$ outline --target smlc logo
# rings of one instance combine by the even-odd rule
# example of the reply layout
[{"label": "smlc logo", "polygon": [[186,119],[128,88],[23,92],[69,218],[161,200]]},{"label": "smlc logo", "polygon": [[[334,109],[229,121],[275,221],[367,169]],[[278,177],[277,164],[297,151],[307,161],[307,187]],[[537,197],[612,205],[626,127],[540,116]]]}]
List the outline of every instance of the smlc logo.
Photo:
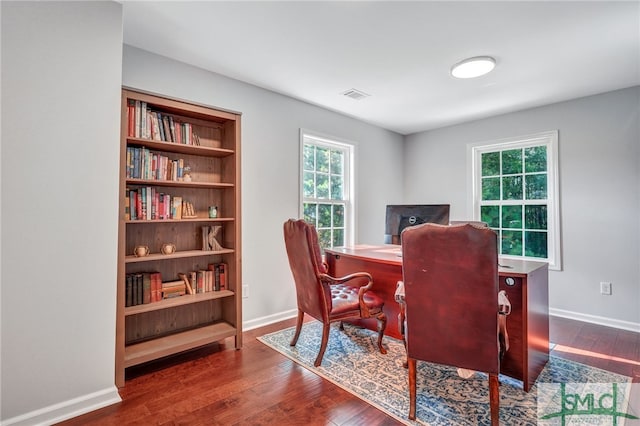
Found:
[{"label": "smlc logo", "polygon": [[[555,420],[555,422],[541,422],[541,424],[559,424],[563,426],[570,424],[596,424],[601,425],[610,424],[614,426],[625,424],[625,419],[638,420],[637,416],[629,412],[634,406],[631,396],[632,385],[623,385],[621,390],[618,383],[606,384],[581,384],[582,388],[577,388],[576,383],[569,391],[566,384],[561,382],[558,394],[557,385],[548,384],[539,390],[538,412],[539,420]],[[548,413],[551,409],[555,409],[559,406],[560,410]]]}]

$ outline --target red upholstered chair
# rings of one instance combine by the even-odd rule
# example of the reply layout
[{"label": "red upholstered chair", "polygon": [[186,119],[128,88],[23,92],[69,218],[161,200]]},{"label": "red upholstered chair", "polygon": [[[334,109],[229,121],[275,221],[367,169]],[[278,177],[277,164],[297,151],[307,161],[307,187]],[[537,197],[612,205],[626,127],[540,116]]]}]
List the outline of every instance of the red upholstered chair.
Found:
[{"label": "red upholstered chair", "polygon": [[420,360],[488,373],[491,425],[498,425],[499,411],[499,391],[500,351],[497,296],[498,286],[497,234],[489,228],[483,229],[469,224],[450,226],[425,224],[405,229],[402,236],[403,269],[406,315],[406,343],[409,378],[410,407],[409,418],[416,419],[416,361]]},{"label": "red upholstered chair", "polygon": [[320,366],[328,341],[331,322],[341,321],[340,326],[343,330],[342,320],[375,317],[378,321],[378,335],[377,344],[381,353],[387,353],[382,344],[382,339],[386,325],[386,316],[382,310],[384,302],[380,297],[370,290],[373,285],[371,274],[361,272],[338,278],[329,276],[321,255],[315,227],[302,220],[291,219],[284,223],[284,238],[290,266],[295,282],[297,296],[298,314],[295,334],[290,345],[295,346],[299,337],[305,312],[324,324],[320,350],[313,365]]}]

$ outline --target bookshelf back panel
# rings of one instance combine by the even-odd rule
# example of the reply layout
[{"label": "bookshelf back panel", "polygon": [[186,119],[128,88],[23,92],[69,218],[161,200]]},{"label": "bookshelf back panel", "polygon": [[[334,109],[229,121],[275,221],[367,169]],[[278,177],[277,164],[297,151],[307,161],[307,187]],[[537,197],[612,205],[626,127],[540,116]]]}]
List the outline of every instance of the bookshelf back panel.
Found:
[{"label": "bookshelf back panel", "polygon": [[221,227],[217,233],[217,241],[226,249],[236,249],[234,240],[236,221],[228,221],[206,222],[194,220],[195,221],[172,221],[157,227],[159,222],[139,222],[127,224],[127,236],[125,250],[125,255],[133,255],[136,246],[147,246],[151,254],[160,253],[163,244],[174,244],[177,252],[189,250],[203,250],[203,227]]},{"label": "bookshelf back panel", "polygon": [[[192,271],[206,270],[209,264],[222,262],[223,256],[219,255],[212,255],[210,256],[187,258],[180,258],[132,263],[127,264],[126,273],[156,272],[160,272],[162,277],[163,282],[176,280],[179,279],[178,273],[188,273]],[[227,255],[227,258],[232,257]]]},{"label": "bookshelf back panel", "polygon": [[206,325],[214,324],[222,319],[222,307],[220,299],[214,299],[192,304],[127,316],[125,319],[126,332],[125,337],[125,343],[128,344],[138,343],[143,341],[168,335]]}]

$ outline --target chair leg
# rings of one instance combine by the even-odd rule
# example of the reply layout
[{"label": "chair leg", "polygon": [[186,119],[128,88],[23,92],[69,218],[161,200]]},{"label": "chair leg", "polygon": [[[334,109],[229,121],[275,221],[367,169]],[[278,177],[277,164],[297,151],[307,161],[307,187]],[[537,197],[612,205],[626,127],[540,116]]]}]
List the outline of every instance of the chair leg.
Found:
[{"label": "chair leg", "polygon": [[378,339],[377,343],[379,349],[382,354],[386,354],[387,352],[385,348],[383,347],[382,342],[384,334],[385,328],[386,330],[387,319],[386,314],[383,312],[379,312],[381,313],[377,315],[378,327]]},{"label": "chair leg", "polygon": [[326,349],[327,344],[330,331],[330,323],[328,322],[323,324],[323,331],[321,345],[318,355],[315,361],[314,362],[314,366],[317,367],[321,364],[324,353]]},{"label": "chair leg", "polygon": [[301,329],[303,322],[304,317],[304,313],[302,310],[298,310],[298,314],[295,333],[290,343],[290,346],[295,346],[299,337],[301,330]]},{"label": "chair leg", "polygon": [[490,405],[491,421],[491,426],[499,426],[499,382],[497,374],[489,374]]},{"label": "chair leg", "polygon": [[408,367],[409,385],[410,403],[409,414],[408,418],[411,420],[416,420],[416,359],[412,358],[408,358]]},{"label": "chair leg", "polygon": [[399,332],[401,336],[403,344],[405,351],[405,359],[403,362],[403,367],[408,369],[407,355],[406,357],[407,352],[407,348],[405,332],[406,332],[405,327],[406,316],[405,313],[405,308],[406,306],[404,302],[400,303],[399,301],[400,312],[398,315],[398,324]]}]

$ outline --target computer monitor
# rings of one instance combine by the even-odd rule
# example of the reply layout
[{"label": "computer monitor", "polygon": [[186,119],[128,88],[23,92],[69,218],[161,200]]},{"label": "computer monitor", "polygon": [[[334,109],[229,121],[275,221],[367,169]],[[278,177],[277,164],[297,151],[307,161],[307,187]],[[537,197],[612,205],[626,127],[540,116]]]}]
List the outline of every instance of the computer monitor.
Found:
[{"label": "computer monitor", "polygon": [[402,230],[409,226],[425,223],[433,223],[449,225],[449,218],[450,204],[433,205],[387,205],[386,211],[385,237],[384,242],[387,244],[400,244]]}]

